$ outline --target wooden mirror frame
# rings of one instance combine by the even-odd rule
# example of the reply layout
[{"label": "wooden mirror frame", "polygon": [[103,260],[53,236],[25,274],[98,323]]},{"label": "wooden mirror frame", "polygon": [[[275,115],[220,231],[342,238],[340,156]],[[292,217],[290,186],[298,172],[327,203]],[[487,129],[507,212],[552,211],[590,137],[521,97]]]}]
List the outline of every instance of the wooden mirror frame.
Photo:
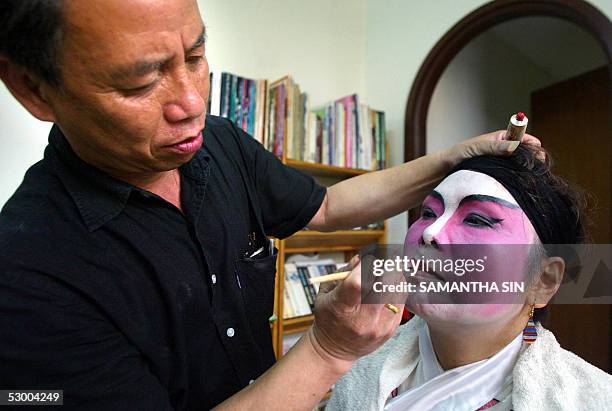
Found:
[{"label": "wooden mirror frame", "polygon": [[[408,100],[405,113],[404,148],[404,160],[409,161],[426,154],[426,133],[427,115],[434,90],[443,72],[458,53],[472,40],[493,26],[513,19],[531,16],[541,16],[562,18],[578,25],[587,30],[599,42],[609,61],[612,61],[612,24],[608,18],[592,5],[582,0],[497,0],[484,5],[469,14],[452,27],[437,43],[430,52],[421,66],[415,78]],[[416,220],[418,209],[411,209],[409,213],[408,224]],[[612,78],[612,64],[609,71]]]}]

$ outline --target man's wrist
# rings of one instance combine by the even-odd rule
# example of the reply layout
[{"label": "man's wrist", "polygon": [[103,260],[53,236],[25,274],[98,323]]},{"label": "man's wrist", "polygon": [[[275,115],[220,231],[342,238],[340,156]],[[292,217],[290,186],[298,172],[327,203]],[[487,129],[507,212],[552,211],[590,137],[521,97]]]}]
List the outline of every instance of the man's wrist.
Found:
[{"label": "man's wrist", "polygon": [[451,147],[451,148],[443,150],[436,152],[431,155],[434,156],[436,163],[440,166],[443,175],[450,171],[454,167],[462,161],[463,159],[458,158],[456,151],[456,147]]},{"label": "man's wrist", "polygon": [[311,327],[306,333],[304,338],[305,342],[314,355],[315,359],[326,369],[330,376],[335,379],[339,378],[347,372],[352,366],[355,360],[341,359],[334,356],[321,346],[315,335],[313,327]]}]

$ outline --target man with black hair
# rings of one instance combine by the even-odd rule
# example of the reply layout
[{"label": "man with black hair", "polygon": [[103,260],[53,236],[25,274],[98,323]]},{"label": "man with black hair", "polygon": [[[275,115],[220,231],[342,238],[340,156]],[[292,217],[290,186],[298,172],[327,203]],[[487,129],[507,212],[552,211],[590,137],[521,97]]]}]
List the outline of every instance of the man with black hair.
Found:
[{"label": "man with black hair", "polygon": [[268,317],[272,314],[276,257],[265,236],[285,237],[305,227],[325,231],[358,226],[389,217],[418,202],[455,163],[477,154],[505,154],[517,146],[498,133],[482,136],[440,153],[383,171],[357,177],[325,189],[306,176],[282,164],[251,137],[226,120],[205,114],[209,85],[205,49],[206,31],[195,0],[4,0],[0,6],[0,77],[13,96],[37,119],[54,123],[44,158],[27,172],[23,182],[1,211],[0,220],[0,389],[64,389],[64,406],[75,409],[205,409],[217,406],[228,409],[311,409],[340,375],[346,372],[357,358],[376,349],[394,332],[400,317],[382,306],[360,305],[359,267],[355,268],[345,282],[318,297],[315,324],[289,353],[274,365]]}]

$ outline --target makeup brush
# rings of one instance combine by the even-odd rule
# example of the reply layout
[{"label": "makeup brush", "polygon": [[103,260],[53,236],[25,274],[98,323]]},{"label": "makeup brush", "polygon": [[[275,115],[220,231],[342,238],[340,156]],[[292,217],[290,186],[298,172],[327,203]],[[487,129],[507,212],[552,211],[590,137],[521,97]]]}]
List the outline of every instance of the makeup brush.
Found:
[{"label": "makeup brush", "polygon": [[347,278],[350,273],[350,271],[341,271],[343,272],[338,272],[325,275],[316,277],[312,277],[308,280],[311,284],[320,283],[326,283],[324,282],[343,280]]},{"label": "makeup brush", "polygon": [[[309,278],[309,282],[312,284],[319,283],[323,283],[333,281],[342,280],[346,279],[349,275],[351,271],[345,271],[339,272],[329,274],[322,276]],[[400,310],[396,305],[387,303],[388,304],[384,304],[385,307],[395,314],[397,314]]]}]

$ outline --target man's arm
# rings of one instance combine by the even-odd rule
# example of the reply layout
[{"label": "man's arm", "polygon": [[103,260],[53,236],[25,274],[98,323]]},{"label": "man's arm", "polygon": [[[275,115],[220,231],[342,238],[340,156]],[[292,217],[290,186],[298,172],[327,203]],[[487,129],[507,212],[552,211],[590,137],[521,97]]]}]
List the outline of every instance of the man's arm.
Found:
[{"label": "man's arm", "polygon": [[273,410],[312,410],[331,387],[340,377],[350,369],[352,361],[340,361],[332,359],[326,359],[315,347],[311,331],[308,331],[286,355],[256,381],[215,408],[216,411],[239,410],[256,410],[260,409]]},{"label": "man's arm", "polygon": [[[511,146],[513,142],[503,140],[506,131],[499,131],[473,138],[444,151],[422,157],[395,167],[354,177],[331,186],[327,191],[327,195],[319,209],[308,225],[309,228],[321,231],[329,231],[352,228],[388,218],[416,206],[453,167],[465,159],[480,155],[507,155],[517,148]],[[526,135],[524,143],[539,145],[539,141],[533,136]]]},{"label": "man's arm", "polygon": [[395,314],[380,304],[361,304],[361,275],[360,266],[356,266],[347,279],[330,291],[321,288],[315,307],[315,323],[290,351],[256,381],[218,406],[215,410],[221,411],[232,410],[312,410],[340,376],[346,373],[357,359],[375,350],[394,334],[402,316]]}]

